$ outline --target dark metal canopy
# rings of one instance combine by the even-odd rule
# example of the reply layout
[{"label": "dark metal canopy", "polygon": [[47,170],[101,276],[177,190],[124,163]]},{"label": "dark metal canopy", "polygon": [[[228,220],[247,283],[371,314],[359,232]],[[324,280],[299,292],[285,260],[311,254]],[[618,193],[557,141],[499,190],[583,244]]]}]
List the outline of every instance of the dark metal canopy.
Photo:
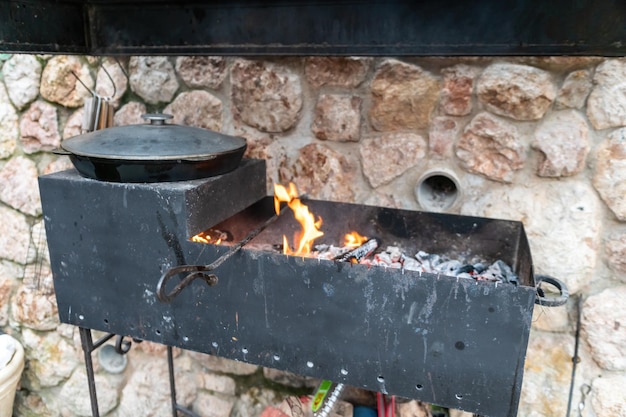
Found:
[{"label": "dark metal canopy", "polygon": [[67,53],[102,55],[151,54],[294,55],[591,55],[622,56],[626,51],[626,3],[622,0],[413,0],[333,0],[218,1],[100,0],[0,0],[0,52]]}]

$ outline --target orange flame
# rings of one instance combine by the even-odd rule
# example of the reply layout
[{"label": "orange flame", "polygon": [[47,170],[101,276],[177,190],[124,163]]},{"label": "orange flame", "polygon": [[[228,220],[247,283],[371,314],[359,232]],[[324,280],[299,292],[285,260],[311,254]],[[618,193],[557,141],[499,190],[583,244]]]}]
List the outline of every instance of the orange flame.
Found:
[{"label": "orange flame", "polygon": [[347,233],[344,237],[344,246],[355,248],[360,246],[368,240],[368,238],[364,236],[361,235],[355,231],[351,231],[353,232]]},{"label": "orange flame", "polygon": [[295,251],[291,250],[286,236],[283,236],[283,253],[288,255],[305,256],[311,252],[312,245],[314,240],[324,235],[319,229],[323,223],[321,217],[316,221],[314,216],[298,197],[298,193],[294,183],[290,183],[288,189],[279,184],[274,184],[274,201],[276,213],[280,213],[280,202],[286,202],[288,206],[293,212],[294,216],[301,226],[302,230],[294,235],[294,241]]}]

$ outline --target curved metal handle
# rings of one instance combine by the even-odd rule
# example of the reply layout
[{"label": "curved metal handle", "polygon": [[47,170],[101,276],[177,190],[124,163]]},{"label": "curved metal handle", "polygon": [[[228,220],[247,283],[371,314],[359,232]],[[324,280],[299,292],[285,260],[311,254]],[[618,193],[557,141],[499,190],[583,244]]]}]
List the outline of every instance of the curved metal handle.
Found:
[{"label": "curved metal handle", "polygon": [[[202,279],[210,286],[217,284],[218,280],[217,276],[213,274],[207,274],[204,272],[213,269],[210,265],[180,265],[169,269],[162,275],[158,282],[156,294],[159,300],[164,303],[169,303],[186,287],[193,281],[196,279]],[[189,272],[170,292],[166,293],[165,287],[171,278],[185,272]]]},{"label": "curved metal handle", "polygon": [[[564,305],[569,297],[569,292],[564,282],[561,281],[553,277],[545,275],[536,275],[537,295],[536,294],[535,304],[548,307],[555,307]],[[538,287],[541,282],[545,282],[552,285],[559,290],[559,297],[546,297],[542,289]]]}]

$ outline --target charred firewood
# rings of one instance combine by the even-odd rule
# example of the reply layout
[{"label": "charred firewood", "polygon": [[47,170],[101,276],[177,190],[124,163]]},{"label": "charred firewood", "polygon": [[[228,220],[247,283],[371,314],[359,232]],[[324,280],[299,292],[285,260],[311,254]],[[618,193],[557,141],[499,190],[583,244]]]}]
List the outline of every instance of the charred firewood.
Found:
[{"label": "charred firewood", "polygon": [[368,240],[360,246],[336,257],[333,259],[335,260],[347,262],[357,263],[368,256],[372,253],[378,248],[379,243],[377,239],[373,238]]}]

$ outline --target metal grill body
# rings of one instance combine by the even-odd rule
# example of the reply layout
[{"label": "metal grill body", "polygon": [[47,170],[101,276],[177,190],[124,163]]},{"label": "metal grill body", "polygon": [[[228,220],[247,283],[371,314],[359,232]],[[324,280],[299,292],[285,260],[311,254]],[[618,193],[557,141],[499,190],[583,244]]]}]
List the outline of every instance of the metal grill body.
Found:
[{"label": "metal grill body", "polygon": [[352,230],[381,239],[382,244],[435,253],[476,254],[490,260],[501,259],[513,266],[522,284],[515,286],[326,260],[288,256],[271,249],[286,235],[291,237],[297,226],[289,214],[281,217],[215,271],[219,283],[210,287],[198,280],[182,291],[170,304],[160,303],[155,294],[160,275],[171,266],[186,264],[208,264],[229,250],[229,244],[214,245],[191,242],[188,237],[212,226],[230,233],[235,242],[273,214],[272,200],[265,197],[264,163],[247,160],[238,170],[216,178],[180,183],[133,184],[107,183],[86,179],[71,171],[40,177],[40,187],[60,318],[62,322],[211,354],[473,412],[488,416],[516,416],[535,295],[531,256],[523,227],[519,222],[420,212],[312,200],[307,202],[312,212],[324,219],[326,235],[320,241],[339,242],[342,233]]}]

